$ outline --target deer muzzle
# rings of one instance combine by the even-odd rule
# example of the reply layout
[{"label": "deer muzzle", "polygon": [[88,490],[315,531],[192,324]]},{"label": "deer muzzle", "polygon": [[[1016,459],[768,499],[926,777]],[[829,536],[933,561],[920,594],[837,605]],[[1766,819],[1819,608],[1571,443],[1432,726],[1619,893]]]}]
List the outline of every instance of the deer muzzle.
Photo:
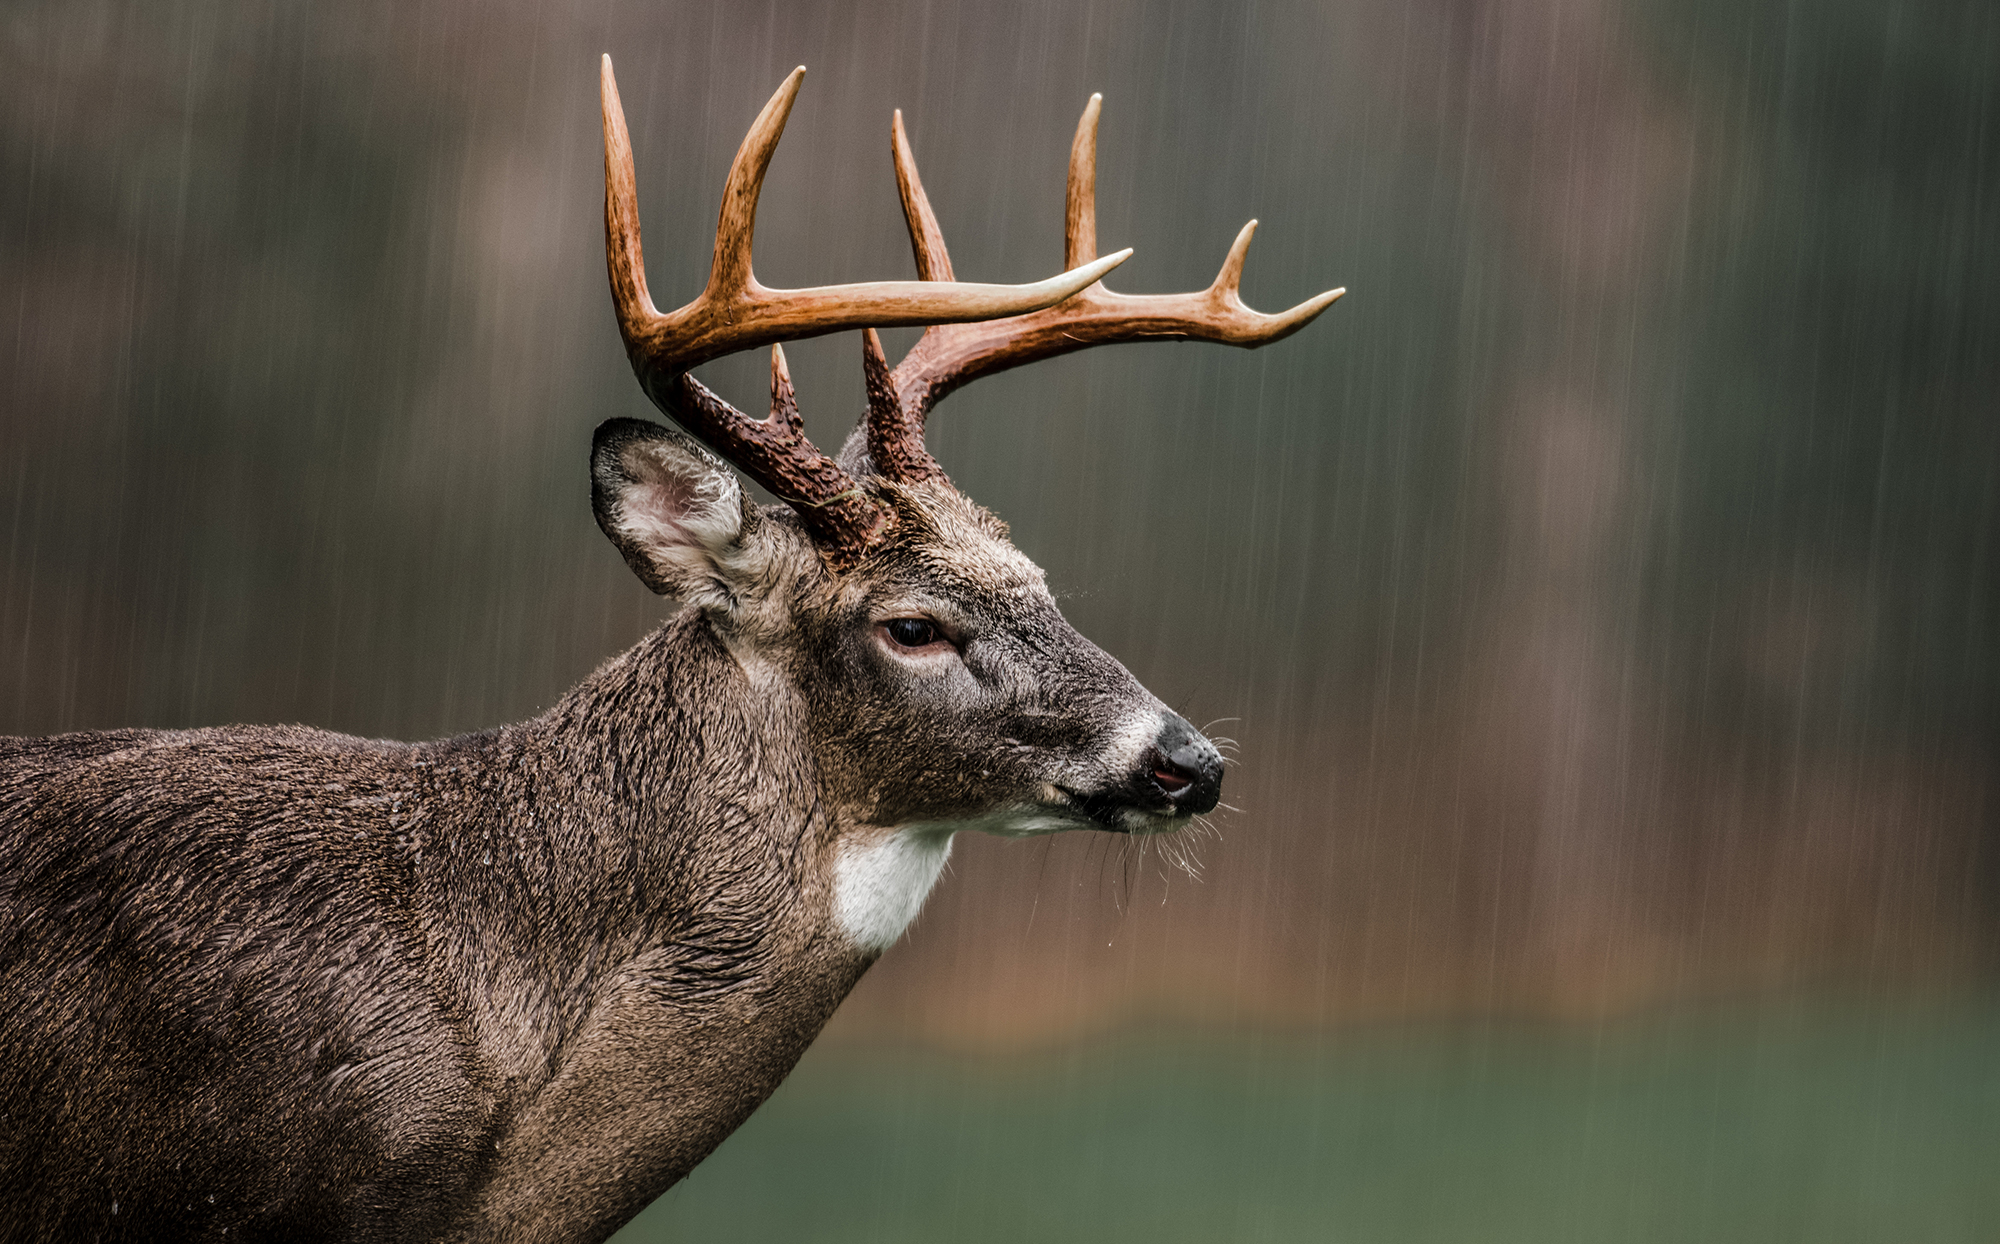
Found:
[{"label": "deer muzzle", "polygon": [[1216,747],[1180,715],[1162,710],[1159,731],[1139,755],[1135,766],[1110,786],[1086,793],[1072,792],[1072,797],[1099,826],[1119,832],[1157,832],[1177,830],[1189,818],[1206,813],[1218,806],[1224,763]]},{"label": "deer muzzle", "polygon": [[1222,758],[1214,745],[1181,716],[1169,713],[1148,761],[1147,779],[1173,807],[1177,814],[1200,815],[1213,810],[1218,805],[1223,769]]}]

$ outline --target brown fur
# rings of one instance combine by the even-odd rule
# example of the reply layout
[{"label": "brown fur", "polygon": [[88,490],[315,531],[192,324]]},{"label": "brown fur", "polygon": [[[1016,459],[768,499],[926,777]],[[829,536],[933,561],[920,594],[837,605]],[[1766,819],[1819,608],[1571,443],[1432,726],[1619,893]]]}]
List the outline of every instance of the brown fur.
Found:
[{"label": "brown fur", "polygon": [[[532,722],[423,745],[364,740],[294,726],[0,739],[0,1190],[0,1239],[601,1240],[688,1171],[774,1090],[873,958],[835,919],[835,861],[844,844],[879,843],[909,825],[987,824],[1029,808],[1039,823],[1172,828],[1182,814],[1114,744],[1135,713],[1177,723],[1119,665],[1072,631],[999,521],[943,485],[869,484],[896,526],[850,574],[830,573],[790,511],[744,506],[725,467],[665,428],[619,420],[600,429],[596,468],[598,516],[648,581],[695,601]],[[910,662],[880,636],[880,617],[915,610],[950,626],[957,654]]]}]

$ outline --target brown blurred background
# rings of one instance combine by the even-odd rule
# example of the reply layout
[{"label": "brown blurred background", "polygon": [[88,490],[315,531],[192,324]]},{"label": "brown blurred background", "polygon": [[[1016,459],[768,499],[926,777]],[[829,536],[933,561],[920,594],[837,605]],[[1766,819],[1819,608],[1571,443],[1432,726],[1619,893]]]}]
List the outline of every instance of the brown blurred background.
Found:
[{"label": "brown blurred background", "polygon": [[[1302,334],[1258,353],[1184,344],[1101,349],[986,381],[941,408],[931,445],[960,486],[1008,519],[1077,624],[1173,705],[1242,746],[1196,881],[1146,844],[1085,835],[1025,844],[965,839],[921,922],[842,1009],[829,1041],[920,1040],[997,1051],[1146,1026],[1299,1033],[1412,1016],[1602,1018],[1700,998],[1959,996],[1990,981],[2000,880],[2000,10],[1944,0],[1514,0],[799,4],[7,2],[0,33],[0,732],[297,720],[371,736],[427,737],[529,716],[664,616],[591,523],[584,459],[596,421],[651,413],[624,363],[603,280],[595,55],[616,59],[635,144],[652,288],[668,304],[700,288],[726,164],[756,109],[795,63],[811,71],[764,197],[757,268],[774,285],[911,276],[886,147],[889,111],[900,106],[962,276],[1033,280],[1058,267],[1066,143],[1088,94],[1103,91],[1099,237],[1138,250],[1113,283],[1139,293],[1204,285],[1244,219],[1261,218],[1244,293],[1266,311],[1340,284],[1351,294]],[[790,351],[815,439],[836,444],[862,403],[856,341],[841,336]],[[704,373],[747,406],[763,386],[755,359]]]}]

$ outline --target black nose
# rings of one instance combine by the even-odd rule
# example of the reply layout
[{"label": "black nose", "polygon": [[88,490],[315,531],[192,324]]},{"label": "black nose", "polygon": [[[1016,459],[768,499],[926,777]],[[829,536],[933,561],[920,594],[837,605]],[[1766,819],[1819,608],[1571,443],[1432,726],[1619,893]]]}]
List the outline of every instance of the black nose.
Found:
[{"label": "black nose", "polygon": [[1214,746],[1185,720],[1171,714],[1156,742],[1149,775],[1152,782],[1178,810],[1200,815],[1210,811],[1218,804],[1223,769],[1222,758]]}]

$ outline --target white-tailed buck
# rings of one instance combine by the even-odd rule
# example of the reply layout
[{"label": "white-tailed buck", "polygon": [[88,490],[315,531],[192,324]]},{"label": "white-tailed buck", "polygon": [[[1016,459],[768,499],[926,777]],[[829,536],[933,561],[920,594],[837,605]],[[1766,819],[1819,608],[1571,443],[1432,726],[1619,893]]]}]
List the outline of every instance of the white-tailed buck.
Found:
[{"label": "white-tailed buck", "polygon": [[[980,376],[1093,344],[1170,337],[1256,346],[1297,331],[1339,295],[1335,290],[1276,317],[1249,311],[1237,296],[1248,225],[1209,290],[1159,298],[1113,294],[1097,283],[1124,255],[1095,255],[1093,98],[1071,149],[1065,274],[1019,288],[957,283],[899,120],[892,154],[921,280],[782,291],[751,275],[752,226],[761,182],[804,72],[790,74],[744,139],[727,180],[708,288],[679,311],[656,312],[643,273],[630,148],[608,57],[601,68],[611,289],[630,358],[647,394],[695,436],[625,418],[597,429],[590,466],[596,519],[643,581],[685,607],[534,721],[443,741],[404,745],[287,726],[112,732],[0,741],[0,1237],[7,1239],[600,1241],[685,1174],[770,1095],[869,964],[902,934],[936,879],[957,830],[1170,832],[1217,803],[1222,767],[1212,744],[1070,627],[1002,524],[953,488],[922,442],[926,415],[951,390]],[[869,410],[837,461],[806,441],[778,341],[861,328]],[[687,374],[704,360],[772,345],[772,415],[751,420]],[[892,371],[873,328],[932,325]],[[785,501],[753,507],[724,459]]]}]

